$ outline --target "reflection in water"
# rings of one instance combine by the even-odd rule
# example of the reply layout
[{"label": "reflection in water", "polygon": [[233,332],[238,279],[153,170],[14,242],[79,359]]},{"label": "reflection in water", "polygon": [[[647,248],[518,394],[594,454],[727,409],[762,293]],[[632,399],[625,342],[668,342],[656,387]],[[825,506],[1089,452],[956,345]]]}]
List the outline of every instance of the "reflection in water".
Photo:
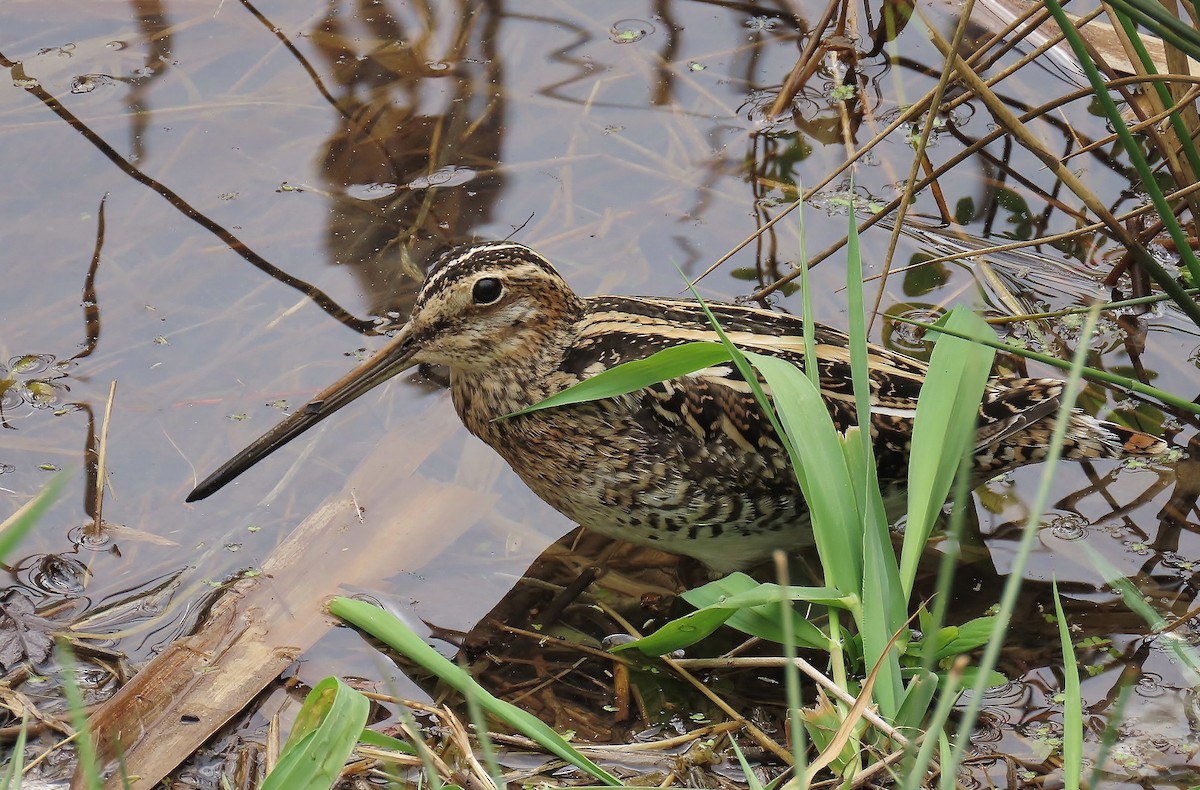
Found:
[{"label": "reflection in water", "polygon": [[[1159,529],[1151,542],[1156,552],[1179,557],[1181,536],[1189,532],[1196,532],[1200,527],[1200,508],[1196,507],[1200,495],[1200,443],[1194,435],[1189,447],[1190,455],[1180,460],[1175,466],[1175,486],[1169,499],[1159,513]],[[1200,597],[1200,568],[1192,567],[1197,558],[1189,558],[1181,568],[1190,572],[1186,580],[1193,598]],[[1152,566],[1148,565],[1143,569],[1147,574]]]},{"label": "reflection in water", "polygon": [[883,312],[883,344],[888,348],[914,358],[928,361],[932,353],[934,338],[929,336],[923,328],[893,318],[893,317],[927,324],[936,322],[943,313],[936,305],[922,302],[902,302],[888,306]]},{"label": "reflection in water", "polygon": [[154,116],[148,105],[148,98],[156,82],[165,77],[172,62],[171,54],[174,43],[171,23],[160,0],[133,0],[130,4],[140,34],[138,38],[145,51],[143,63],[128,80],[130,88],[126,95],[130,125],[130,148],[133,162],[140,162],[146,157],[145,145],[149,137],[147,132]]},{"label": "reflection in water", "polygon": [[[435,251],[471,237],[473,228],[487,222],[505,181],[497,165],[502,142],[505,93],[495,87],[504,83],[503,60],[496,51],[498,21],[495,3],[457,0],[451,3],[420,3],[412,8],[394,8],[384,4],[366,4],[351,14],[335,4],[310,35],[332,74],[332,93],[342,121],[327,143],[320,172],[330,196],[326,244],[329,261],[352,269],[374,315],[407,316],[425,265]],[[393,185],[371,191],[361,185]]]},{"label": "reflection in water", "polygon": [[[211,547],[246,544],[237,562],[257,563],[245,501],[199,515],[178,510],[179,487],[198,451],[216,454],[225,433],[188,407],[200,392],[225,399],[258,371],[243,362],[214,385],[212,369],[229,363],[224,335],[197,330],[229,311],[278,310],[278,282],[358,332],[376,332],[376,325],[339,306],[350,289],[293,265],[271,242],[296,231],[294,216],[244,192],[233,213],[216,201],[245,159],[196,143],[204,135],[299,152],[262,168],[280,180],[305,181],[327,263],[347,264],[373,315],[407,314],[413,286],[432,250],[479,235],[497,236],[534,214],[524,242],[550,239],[585,291],[674,292],[672,263],[702,264],[778,217],[800,186],[816,184],[842,155],[843,129],[859,144],[901,113],[894,102],[917,96],[936,68],[887,55],[885,43],[912,32],[900,3],[866,8],[857,34],[835,7],[823,21],[818,10],[660,0],[638,7],[574,3],[529,10],[497,2],[342,2],[257,8],[248,1],[200,10],[140,0],[64,11],[39,7],[36,25],[17,3],[0,34],[13,88],[3,93],[6,151],[35,150],[47,180],[21,192],[31,210],[6,208],[4,229],[43,228],[7,273],[10,297],[3,330],[52,324],[65,311],[63,343],[4,349],[4,362],[43,350],[73,361],[70,396],[43,373],[2,376],[3,488],[24,492],[39,481],[25,472],[47,461],[42,433],[64,407],[87,414],[54,449],[87,469],[83,507],[47,524],[60,539],[92,509],[98,451],[94,386],[120,378],[117,489],[109,510],[179,544],[153,553],[146,542],[116,535],[127,561],[100,550],[65,559],[39,547],[11,583],[34,591],[40,614],[63,625],[79,611],[102,612],[86,628],[142,659],[202,618],[201,596],[186,582],[234,563]],[[1078,625],[1094,736],[1126,686],[1136,699],[1167,700],[1170,711],[1142,709],[1174,723],[1196,705],[1157,637],[1093,576],[1073,564],[1083,545],[1104,552],[1170,618],[1174,633],[1195,644],[1197,468],[1187,460],[1176,471],[1096,469],[1061,485],[1053,523],[1042,533],[1041,571],[1063,574],[1070,618]],[[594,544],[592,535],[574,552],[559,544],[477,630],[464,646],[499,690],[567,727],[617,737],[657,720],[666,731],[691,725],[665,714],[659,676],[635,668],[629,692],[604,685],[605,659],[544,638],[550,632],[597,640],[623,627],[591,600],[558,593],[595,566],[610,609],[641,627],[680,611],[673,559]],[[938,223],[960,222],[941,239],[904,232],[915,251],[927,255],[1076,227],[1059,185],[1009,147],[992,145],[941,185],[945,197],[919,198],[914,210]],[[1013,265],[939,265],[887,283],[884,306],[903,301],[930,312],[979,294],[992,313],[1073,306],[1096,289],[1078,266],[1106,251],[1096,234],[1060,243]],[[1046,586],[1031,581],[1005,669],[1024,692],[995,710],[1032,739],[1058,714],[1057,645]],[[504,529],[488,522],[486,541],[470,534],[446,553],[470,573],[364,581],[418,601],[417,615],[458,627],[492,602],[464,601],[465,579],[501,586]],[[1196,379],[1192,348],[1169,313],[1118,317],[1101,336],[1096,362],[1186,390]],[[999,566],[1019,528],[1024,487],[997,483],[979,494],[985,539]],[[737,277],[762,285],[795,270],[796,231],[780,223],[737,261]],[[223,272],[189,277],[190,256],[162,253],[213,240],[271,276],[270,300]],[[966,102],[947,113],[928,157],[936,165],[991,135],[987,113]],[[953,594],[956,617],[984,611],[994,602],[1003,579],[987,554],[960,573]],[[862,195],[892,196],[903,181],[911,148],[897,140],[895,163],[881,149],[854,175]],[[194,357],[161,355],[138,316],[149,302],[189,324]],[[486,490],[495,475],[454,444],[437,459],[437,480],[487,478],[487,485],[454,488],[455,496]],[[829,192],[809,213],[808,240],[819,249],[845,221],[846,202]],[[1063,354],[1079,342],[1067,326],[1041,320],[1012,327],[1010,335]],[[748,674],[708,676],[712,684],[741,683],[745,698],[776,716],[779,687]],[[1064,153],[1087,141],[1087,119],[1050,117],[1045,128],[1061,133]],[[1080,166],[1124,177],[1120,153],[1101,145]],[[1145,405],[1120,402],[1116,413],[1152,431],[1162,417]],[[528,501],[503,486],[500,506],[525,524]],[[775,109],[776,87],[795,64],[799,86]],[[76,248],[59,252],[53,244],[81,216]],[[185,222],[146,221],[162,200]],[[1017,736],[1002,727],[995,752],[1018,749]],[[82,278],[85,326],[79,351],[76,303]],[[840,300],[830,275],[819,286],[836,313]],[[1088,411],[1110,409],[1112,396],[1092,391]],[[291,128],[306,112],[318,117],[316,132]],[[61,276],[67,292],[42,293],[44,282]],[[177,451],[170,443],[197,430],[204,436]],[[113,68],[109,53],[125,47],[126,69]],[[837,83],[862,88],[861,95],[838,98]],[[24,410],[30,399],[58,404],[55,410]],[[744,284],[713,279],[720,296]],[[73,261],[68,273],[48,269],[58,259]],[[278,235],[247,230],[256,218]],[[884,259],[881,244],[867,255],[873,265]],[[315,178],[294,175],[315,161]],[[561,669],[563,686],[543,683]],[[640,35],[628,19],[649,21]]]},{"label": "reflection in water", "polygon": [[[132,179],[159,194],[186,217],[215,235],[232,251],[279,282],[302,291],[318,305],[341,323],[362,332],[374,331],[374,323],[355,318],[319,289],[277,267],[255,252],[230,231],[197,209],[167,185],[149,176],[121,154],[98,133],[73,113],[35,81],[21,86],[79,133],[102,154]],[[18,65],[0,52],[0,66],[15,70]]]},{"label": "reflection in water", "polygon": [[95,350],[99,342],[101,329],[99,301],[96,286],[96,279],[99,268],[104,243],[105,229],[105,210],[107,199],[107,194],[100,201],[97,213],[97,224],[95,245],[84,283],[81,303],[84,313],[85,341],[81,350],[73,356],[72,361],[90,356]]},{"label": "reflection in water", "polygon": [[[587,533],[565,537],[539,557],[516,586],[464,637],[433,628],[433,637],[453,642],[488,688],[560,727],[568,727],[585,739],[632,739],[640,731],[688,730],[711,714],[708,700],[660,666],[623,663],[597,652],[613,634],[627,633],[631,624],[644,634],[691,609],[673,598],[681,576],[688,576],[688,561],[648,549],[613,545]],[[1026,579],[1016,606],[1016,615],[999,670],[1010,680],[986,692],[985,712],[973,736],[974,754],[981,758],[972,769],[992,775],[1001,787],[1010,756],[1023,754],[1031,733],[1044,735],[1061,721],[1062,678],[1050,669],[1061,663],[1053,597],[1050,580]],[[1120,596],[1096,589],[1094,584],[1060,581],[1059,586],[1081,665],[1088,669],[1086,699],[1098,700],[1089,710],[1088,737],[1098,737],[1106,725],[1106,708],[1133,684],[1142,698],[1167,696],[1176,711],[1190,703],[1188,686],[1163,681],[1161,668],[1171,655],[1162,640],[1146,636],[1148,625],[1130,610]],[[782,728],[785,712],[779,691],[769,674],[753,667],[702,672],[700,681],[754,711],[756,724]],[[958,567],[950,594],[954,600],[953,615],[957,623],[990,611],[1005,580],[985,553]],[[731,633],[722,633],[687,651],[688,658],[718,657],[729,651],[745,656],[756,656],[761,645],[743,644]],[[1195,593],[1149,585],[1141,591],[1156,601],[1169,594],[1179,605],[1171,607],[1182,616]],[[920,578],[915,595],[924,600],[936,595],[937,581],[931,572]],[[1198,644],[1192,618],[1173,626],[1187,641]],[[1011,523],[990,539],[999,547],[1020,528]],[[1125,711],[1131,717],[1149,715],[1137,701]],[[576,584],[583,577],[591,583],[582,594]],[[681,709],[697,716],[693,721],[681,720]],[[1178,718],[1160,708],[1155,715]]]}]

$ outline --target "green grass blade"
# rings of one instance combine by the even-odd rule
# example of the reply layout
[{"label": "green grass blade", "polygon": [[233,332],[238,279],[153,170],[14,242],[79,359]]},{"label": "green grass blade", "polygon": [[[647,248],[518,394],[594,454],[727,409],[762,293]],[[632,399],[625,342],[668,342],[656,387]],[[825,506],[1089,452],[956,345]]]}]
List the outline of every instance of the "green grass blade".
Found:
[{"label": "green grass blade", "polygon": [[[483,764],[494,788],[502,788],[506,785],[503,780],[503,773],[500,767],[487,719],[477,697],[473,695],[465,695],[470,720],[475,730],[479,750],[483,759]],[[466,670],[464,656],[460,655],[458,659],[458,664]]]},{"label": "green grass blade", "polygon": [[1065,790],[1079,790],[1082,770],[1083,721],[1082,714],[1082,700],[1078,667],[1056,579],[1053,579],[1052,587],[1064,666],[1063,730],[1062,755]]},{"label": "green grass blade", "polygon": [[[848,330],[852,380],[858,427],[847,430],[846,439],[857,441],[857,447],[846,444],[847,462],[851,467],[853,479],[859,483],[855,490],[860,514],[863,519],[864,536],[876,544],[874,550],[880,552],[883,565],[877,569],[887,574],[874,581],[883,584],[884,598],[888,605],[883,624],[887,639],[907,620],[906,599],[899,596],[898,578],[887,519],[879,487],[873,441],[869,428],[873,423],[871,412],[871,382],[860,242],[855,214],[851,208],[848,215],[846,280],[847,284],[849,323]],[[853,178],[849,205],[853,206]],[[868,659],[868,665],[873,665],[873,659]]]},{"label": "green grass blade", "polygon": [[780,420],[794,450],[793,467],[804,472],[798,476],[810,513],[817,548],[829,585],[843,591],[861,589],[863,560],[862,555],[862,526],[854,493],[855,489],[841,445],[841,441],[820,392],[801,371],[785,360],[755,353],[746,353],[747,357],[768,383]]},{"label": "green grass blade", "polygon": [[[1114,385],[1126,390],[1138,393],[1163,403],[1190,413],[1200,415],[1200,404],[1187,399],[1142,383],[1131,378],[1084,366],[1079,374],[1085,379]],[[963,338],[1027,359],[1033,360],[1061,370],[1069,370],[1073,367],[1071,363],[1050,355],[1032,351],[1002,342],[975,338],[935,324],[929,324],[889,314],[888,319],[922,328],[926,330]]]},{"label": "green grass blade", "polygon": [[730,361],[730,354],[723,344],[710,342],[694,342],[664,349],[641,360],[631,361],[612,368],[572,386],[533,405],[500,418],[504,419],[550,408],[613,397],[631,393],[660,382],[692,373],[717,364]]},{"label": "green grass blade", "polygon": [[[1092,308],[1088,306],[1007,316],[988,318],[989,325],[1019,323],[1044,319],[1058,318],[1070,315],[1084,315]],[[1170,295],[1160,293],[1140,297],[1104,302],[1101,306],[1102,311],[1121,310],[1127,307],[1147,305],[1170,300]],[[1185,294],[1190,297],[1200,295],[1200,288],[1190,288],[1185,290]]]},{"label": "green grass blade", "polygon": [[13,514],[0,529],[0,561],[4,560],[13,549],[33,528],[45,512],[58,497],[68,477],[68,472],[59,472],[47,483],[37,495]]},{"label": "green grass blade", "polygon": [[[1144,40],[1130,15],[1114,7],[1113,12],[1126,34],[1126,40],[1133,49],[1142,68],[1147,74],[1159,74],[1158,70]],[[1188,130],[1181,113],[1175,111],[1168,118],[1181,150],[1193,173],[1200,173],[1200,155],[1197,151],[1195,142]],[[1149,87],[1154,90],[1163,108],[1171,107],[1175,102],[1169,91],[1167,83],[1160,81],[1153,81]]]},{"label": "green grass blade", "polygon": [[[799,173],[796,173],[795,185],[798,197],[796,214],[797,218],[798,245],[802,307],[802,332],[804,352],[804,371],[814,387],[820,388],[820,373],[815,346],[815,322],[809,264],[806,247],[805,216],[803,200],[804,190]],[[793,772],[802,773],[807,763],[808,743],[801,720],[800,701],[801,697],[799,674],[795,664],[794,640],[789,633],[783,641],[784,655],[788,662],[784,669],[785,695],[788,708],[788,719],[792,734],[790,746],[793,756]],[[780,777],[773,785],[782,782]],[[780,581],[787,580],[781,576]],[[786,573],[786,567],[781,572]]]},{"label": "green grass blade", "polygon": [[918,671],[911,679],[905,691],[904,697],[899,709],[894,718],[896,727],[912,741],[919,733],[939,686],[939,677],[931,671]]},{"label": "green grass blade", "polygon": [[1130,579],[1126,577],[1102,555],[1087,544],[1083,544],[1091,563],[1104,579],[1105,583],[1117,590],[1128,608],[1143,619],[1153,632],[1158,632],[1157,637],[1160,647],[1165,647],[1178,658],[1188,680],[1192,686],[1200,685],[1200,655],[1192,645],[1172,631],[1161,631],[1169,624],[1150,604]]},{"label": "green grass blade", "polygon": [[316,732],[329,723],[340,725],[361,717],[361,722],[346,729],[356,740],[366,721],[369,710],[369,700],[336,677],[329,677],[321,681],[309,692],[294,723],[284,747],[284,751],[312,732]]},{"label": "green grass blade", "polygon": [[420,665],[463,694],[475,694],[483,710],[539,743],[543,748],[609,786],[619,786],[621,782],[575,749],[554,730],[531,714],[491,695],[460,667],[449,661],[426,643],[399,620],[376,606],[343,597],[337,597],[330,602],[329,608],[331,613],[381,640]]},{"label": "green grass blade", "polygon": [[[887,632],[885,642],[907,620],[907,597],[900,594],[899,578],[890,536],[890,527],[879,486],[873,440],[869,428],[873,424],[871,400],[871,380],[860,242],[855,215],[851,210],[848,216],[847,251],[847,269],[846,273],[849,321],[849,349],[858,427],[847,431],[846,438],[859,442],[853,451],[847,442],[847,458],[855,478],[860,484],[857,490],[859,510],[864,520],[864,538],[874,544],[870,551],[878,552],[880,563],[876,570],[883,574],[871,582],[882,584],[882,601],[886,604],[884,627]],[[868,665],[873,665],[873,659],[868,659]],[[853,193],[853,179],[850,188]]]},{"label": "green grass blade", "polygon": [[975,444],[977,416],[994,357],[994,349],[960,338],[963,336],[996,339],[994,331],[973,311],[960,307],[953,310],[946,318],[944,325],[959,334],[938,336],[930,362],[928,375],[919,395],[914,425],[908,477],[908,518],[904,538],[900,568],[905,600],[910,596],[917,572],[917,566],[942,507],[946,500],[963,454]]},{"label": "green grass blade", "polygon": [[1185,52],[1194,59],[1200,59],[1200,33],[1175,16],[1156,0],[1111,0],[1110,4],[1115,8],[1128,14],[1140,24],[1148,28]]},{"label": "green grass blade", "polygon": [[636,649],[648,656],[659,656],[691,646],[712,634],[738,611],[731,607],[713,607],[699,610],[672,620],[662,626],[651,634],[629,642],[613,646],[611,652],[620,652],[624,650]]},{"label": "green grass blade", "polygon": [[[939,786],[945,790],[957,790],[959,786],[956,781],[958,766],[949,738],[945,732],[939,730],[936,741],[939,752],[940,769],[939,774],[940,782]],[[950,765],[950,771],[946,767]]]},{"label": "green grass blade", "polygon": [[[817,362],[815,347],[815,320],[810,282],[810,272],[805,242],[806,238],[804,220],[804,203],[800,201],[797,210],[799,249],[800,282],[802,303],[802,334],[804,341],[804,367],[806,374],[814,386],[819,387],[819,366]],[[796,176],[797,194],[802,196],[804,192],[800,179],[799,172]]]},{"label": "green grass blade", "polygon": [[[954,480],[951,497],[953,505],[945,532],[948,548],[944,550],[938,564],[933,606],[922,619],[922,630],[927,634],[937,633],[944,626],[951,601],[954,578],[963,541],[971,493],[970,471],[973,465],[974,453],[973,448],[964,448]],[[938,658],[933,640],[929,640],[929,646],[922,651],[921,665],[924,670],[932,670]]]},{"label": "green grass blade", "polygon": [[[827,581],[839,589],[859,590],[861,586],[862,553],[855,550],[861,543],[861,522],[858,516],[854,491],[840,447],[840,437],[821,395],[819,386],[789,362],[775,357],[753,353],[744,353],[735,347],[711,311],[693,287],[689,287],[732,360],[768,418],[787,454],[809,509],[811,523]],[[769,399],[759,381],[760,374],[772,392]],[[811,481],[806,465],[811,463],[816,471]],[[803,456],[798,450],[802,445],[805,449]]]},{"label": "green grass blade", "polygon": [[[784,697],[788,730],[791,736],[788,740],[792,759],[793,770],[802,772],[807,764],[808,743],[804,735],[802,683],[797,659],[797,632],[793,625],[793,619],[797,619],[794,605],[782,591],[789,581],[789,568],[782,552],[776,551],[773,558],[780,584],[780,593],[776,615],[781,627],[781,650],[785,662],[783,669]],[[835,646],[831,639],[826,648],[826,652],[832,652]]]},{"label": "green grass blade", "polygon": [[[635,648],[647,655],[658,656],[696,644],[724,624],[748,634],[781,644],[787,644],[784,626],[779,615],[778,602],[782,600],[848,608],[855,604],[855,600],[831,588],[801,587],[761,584],[745,574],[736,573],[685,593],[681,596],[699,610],[665,624],[649,636],[613,647],[613,653]],[[819,628],[791,610],[792,643],[802,647],[826,651],[830,649],[829,638]]]},{"label": "green grass blade", "polygon": [[[781,644],[785,639],[777,605],[752,607],[716,606],[697,611],[671,621],[648,636],[614,647],[613,652],[635,648],[649,656],[659,656],[691,646],[715,631],[722,625],[727,624],[744,633]],[[794,644],[810,649],[829,650],[829,640],[816,626],[803,619],[794,610],[789,610],[792,618]]]},{"label": "green grass blade", "polygon": [[[843,449],[851,473],[860,519],[861,551],[863,559],[863,575],[859,589],[863,601],[857,624],[862,639],[866,666],[879,668],[872,693],[882,713],[890,719],[897,715],[903,695],[903,683],[900,672],[899,649],[893,646],[893,636],[906,627],[907,596],[901,585],[887,517],[879,487],[873,442],[869,428],[873,423],[871,412],[871,384],[860,242],[855,214],[852,208],[848,213],[846,273],[849,323],[849,352],[858,426],[846,431]],[[853,208],[853,178],[850,201]]]},{"label": "green grass blade", "polygon": [[[860,428],[871,425],[871,399],[869,358],[867,346],[868,341],[865,317],[865,303],[863,289],[860,243],[854,211],[853,178],[850,185],[850,210],[848,214],[847,263],[848,329],[852,382],[856,408],[856,417]],[[861,443],[862,469],[861,483],[866,487],[866,496],[860,496],[860,512],[867,513],[866,509],[861,507],[873,491],[877,494],[876,466],[874,462],[872,439],[869,430],[856,431],[856,439]]]},{"label": "green grass blade", "polygon": [[[880,495],[874,474],[875,466],[873,457],[864,455],[865,449],[860,437],[864,432],[856,426],[847,432],[842,444],[852,480],[856,481],[864,499],[858,503],[862,520],[862,542],[860,549],[863,560],[863,574],[860,584],[861,607],[856,613],[856,624],[862,639],[864,662],[867,667],[880,667],[872,692],[882,714],[890,720],[897,714],[903,694],[903,684],[899,662],[899,651],[893,644],[892,636],[902,629],[906,630],[906,600],[902,595],[897,566]],[[879,662],[886,650],[888,654],[886,660]]]},{"label": "green grass blade", "polygon": [[1134,687],[1134,681],[1125,681],[1120,684],[1116,701],[1110,708],[1105,727],[1100,739],[1100,744],[1095,756],[1095,760],[1089,777],[1088,788],[1101,788],[1105,772],[1104,768],[1107,762],[1109,753],[1116,742],[1122,735],[1123,714]]},{"label": "green grass blade", "polygon": [[[960,674],[952,670],[939,685],[937,703],[926,724],[926,734],[904,779],[901,790],[915,790],[919,788],[932,786],[925,782],[936,749],[940,746],[940,754],[942,761],[943,786],[955,787],[954,780],[957,774],[949,771],[950,761],[944,729],[961,691]],[[916,726],[910,721],[908,726]]]},{"label": "green grass blade", "polygon": [[417,751],[413,746],[404,741],[375,731],[365,727],[360,734],[358,740],[361,744],[378,748],[394,751],[408,755],[416,755]]},{"label": "green grass blade", "polygon": [[878,541],[871,538],[868,533],[864,546],[864,575],[862,589],[862,613],[859,628],[862,637],[865,666],[878,666],[878,675],[872,693],[882,715],[889,720],[894,720],[900,708],[903,697],[903,682],[901,676],[898,646],[889,643],[896,629],[890,631],[885,616],[889,616],[893,601],[898,599],[899,589],[890,585],[889,580],[896,575],[894,558],[886,559]]},{"label": "green grass blade", "polygon": [[[854,187],[852,178],[850,185],[850,208],[848,212],[847,263],[848,330],[852,380],[856,407],[856,416],[860,427],[870,424],[871,403],[870,376],[865,315],[865,302],[863,290],[860,242],[854,210]],[[864,458],[873,459],[872,440],[868,431],[860,431],[859,440],[862,444]],[[874,471],[874,463],[868,463],[869,470]]]},{"label": "green grass blade", "polygon": [[[1090,57],[1082,37],[1073,25],[1058,0],[1046,0],[1046,7],[1051,12],[1095,91],[1095,98],[1122,145],[1126,156],[1137,172],[1140,186],[1151,199],[1166,230],[1176,244],[1181,261],[1191,276],[1193,283],[1200,282],[1200,263],[1192,249],[1185,232],[1176,218],[1169,203],[1159,187],[1153,170],[1148,163],[1116,104],[1110,95],[1105,79]],[[1196,320],[1196,305],[1182,295],[1183,289],[1168,272],[1143,250],[1132,249],[1136,259],[1162,288],[1173,296],[1181,308]],[[1159,3],[1149,4],[1115,2],[1130,12],[1136,6],[1138,11],[1193,43],[1191,49],[1200,44],[1200,35],[1168,12]]]},{"label": "green grass blade", "polygon": [[92,738],[83,698],[78,685],[75,673],[77,665],[70,643],[60,638],[56,646],[56,654],[63,681],[63,689],[70,715],[70,721],[76,732],[75,743],[79,766],[77,770],[78,778],[82,777],[81,785],[89,790],[102,790],[101,768]]},{"label": "green grass blade", "polygon": [[746,607],[735,612],[725,624],[730,627],[749,635],[780,644],[828,652],[830,648],[829,638],[817,626],[805,619],[796,611],[790,610],[791,639],[780,615],[778,604],[771,606]]},{"label": "green grass blade", "polygon": [[735,572],[721,579],[683,593],[681,597],[694,606],[731,605],[735,607],[745,607],[766,605],[779,600],[781,595],[792,601],[842,608],[853,608],[855,598],[831,587],[782,586],[772,583],[759,583],[745,573]]},{"label": "green grass blade", "polygon": [[941,767],[952,777],[956,775],[957,767],[965,756],[970,740],[970,733],[976,722],[982,705],[984,690],[990,682],[1023,582],[1028,559],[1039,532],[1040,520],[1049,500],[1056,465],[1061,458],[1066,431],[1070,421],[1068,417],[1082,387],[1080,375],[1088,350],[1086,341],[1093,337],[1099,314],[1098,305],[1088,315],[1080,333],[1080,341],[1073,356],[1071,373],[1067,379],[1061,397],[1061,402],[1036,493],[1023,529],[1021,540],[1012,559],[996,616],[993,637],[986,645],[959,724],[952,762]]},{"label": "green grass blade", "polygon": [[287,741],[279,761],[261,785],[262,790],[328,790],[338,781],[347,759],[361,736],[370,708],[368,699],[337,678],[331,677],[320,681],[307,696]]},{"label": "green grass blade", "polygon": [[736,739],[730,739],[730,745],[735,754],[742,772],[748,790],[766,790],[751,766],[736,741]]},{"label": "green grass blade", "polygon": [[16,740],[4,774],[0,778],[0,786],[9,790],[20,790],[22,782],[22,775],[24,771],[24,761],[28,722],[28,712],[25,712],[22,717]]},{"label": "green grass blade", "polygon": [[[749,387],[757,402],[769,421],[790,460],[795,474],[803,490],[804,482],[804,470],[799,456],[791,438],[784,428],[773,402],[767,395],[762,386],[748,356],[738,349],[721,326],[716,317],[695,288],[687,279],[680,269],[680,274],[688,284],[688,289],[698,303],[721,343],[727,350],[731,360]],[[796,369],[789,364],[788,368]]]}]

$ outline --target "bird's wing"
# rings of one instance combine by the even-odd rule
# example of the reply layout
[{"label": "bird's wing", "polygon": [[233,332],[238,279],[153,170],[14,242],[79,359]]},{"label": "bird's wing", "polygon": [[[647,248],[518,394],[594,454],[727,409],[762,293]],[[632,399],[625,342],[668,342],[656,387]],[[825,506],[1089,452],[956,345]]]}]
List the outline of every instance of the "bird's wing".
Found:
[{"label": "bird's wing", "polygon": [[976,452],[1010,439],[1028,430],[1031,426],[1056,414],[1060,408],[1063,382],[1051,379],[1009,379],[1005,380],[993,380],[993,385],[989,387],[981,406],[975,448]]},{"label": "bird's wing", "polygon": [[[776,434],[759,407],[749,385],[733,363],[725,363],[655,385],[629,398],[629,405],[643,412],[668,434],[681,431],[704,444],[726,448],[728,452],[766,455],[786,465]],[[626,297],[603,297],[589,300],[589,312],[572,347],[562,363],[563,371],[584,379],[623,362],[644,358],[662,349],[690,342],[716,342],[720,341],[701,308],[694,302]],[[876,346],[869,346],[873,426],[881,480],[902,476],[920,387],[927,369],[923,363]],[[738,305],[708,304],[724,331],[739,348],[784,359],[803,369],[804,357],[801,318]],[[821,391],[835,425],[843,431],[857,423],[851,380],[848,338],[842,333],[818,324],[815,335]]]}]

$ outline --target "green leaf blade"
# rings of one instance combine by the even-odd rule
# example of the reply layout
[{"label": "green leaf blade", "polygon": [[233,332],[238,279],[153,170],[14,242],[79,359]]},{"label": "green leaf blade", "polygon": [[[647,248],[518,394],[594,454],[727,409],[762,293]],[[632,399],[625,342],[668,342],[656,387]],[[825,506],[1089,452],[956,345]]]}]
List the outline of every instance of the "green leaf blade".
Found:
[{"label": "green leaf blade", "polygon": [[860,590],[862,574],[862,525],[854,493],[854,485],[841,444],[839,435],[820,392],[802,372],[786,360],[757,353],[746,353],[747,357],[768,383],[781,422],[794,447],[793,466],[803,470],[798,476],[810,513],[815,542],[830,585],[841,590]]},{"label": "green leaf blade", "polygon": [[369,701],[338,678],[329,677],[317,684],[308,695],[290,734],[279,762],[263,782],[262,790],[326,790],[336,783],[346,762],[361,734],[369,713]]},{"label": "green leaf blade", "polygon": [[974,311],[956,307],[946,318],[945,326],[957,334],[942,334],[937,339],[926,380],[920,392],[914,424],[908,476],[908,517],[901,558],[900,575],[906,599],[910,596],[920,558],[941,508],[946,499],[963,455],[974,447],[978,409],[989,377],[995,350],[962,337],[996,340],[995,332]]},{"label": "green leaf blade", "polygon": [[1082,748],[1084,732],[1083,727],[1082,702],[1079,671],[1056,579],[1052,579],[1052,586],[1058,630],[1062,652],[1064,672],[1063,729],[1062,754],[1064,777],[1064,787],[1068,790],[1079,790],[1082,773]]},{"label": "green leaf blade", "polygon": [[692,342],[664,349],[640,360],[634,360],[604,371],[524,409],[519,410],[499,419],[505,419],[551,408],[625,395],[667,380],[694,373],[716,364],[730,361],[730,355],[724,344],[712,342]]},{"label": "green leaf blade", "polygon": [[331,613],[381,640],[419,664],[461,693],[474,695],[483,710],[519,730],[553,754],[574,765],[607,785],[619,786],[621,782],[570,745],[564,738],[547,725],[526,711],[493,696],[475,681],[465,670],[446,659],[397,619],[376,606],[339,596],[330,602],[329,609]]}]

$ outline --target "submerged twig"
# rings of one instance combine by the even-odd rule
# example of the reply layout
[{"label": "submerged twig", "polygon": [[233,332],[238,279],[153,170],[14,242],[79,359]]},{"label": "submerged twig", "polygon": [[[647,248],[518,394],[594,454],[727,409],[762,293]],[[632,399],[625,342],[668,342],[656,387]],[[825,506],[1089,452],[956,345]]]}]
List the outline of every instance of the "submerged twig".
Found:
[{"label": "submerged twig", "polygon": [[[676,659],[675,663],[688,669],[724,669],[773,668],[785,666],[788,662],[784,657],[749,657],[729,659]],[[839,686],[809,662],[797,656],[794,662],[794,666],[837,699],[851,706],[857,702],[857,698]],[[905,736],[868,708],[863,714],[865,719],[899,745],[904,746],[910,742]]]}]

